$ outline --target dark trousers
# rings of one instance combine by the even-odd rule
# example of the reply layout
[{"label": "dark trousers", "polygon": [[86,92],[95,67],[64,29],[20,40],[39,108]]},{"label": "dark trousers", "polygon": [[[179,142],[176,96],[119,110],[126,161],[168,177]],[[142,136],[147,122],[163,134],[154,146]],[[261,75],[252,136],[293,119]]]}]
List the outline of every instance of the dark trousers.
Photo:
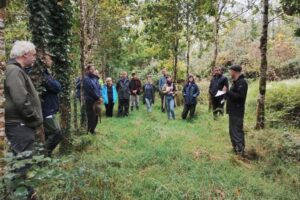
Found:
[{"label": "dark trousers", "polygon": [[52,152],[56,147],[63,139],[63,137],[61,131],[60,126],[58,122],[53,115],[53,118],[44,118],[44,124],[43,122],[44,127],[46,144],[45,146],[46,148],[47,154],[50,156]]},{"label": "dark trousers", "polygon": [[224,103],[225,105],[224,97],[222,96],[220,97],[212,97],[212,105],[214,118],[216,118],[220,115],[223,115],[224,113]]},{"label": "dark trousers", "polygon": [[190,119],[191,118],[195,117],[194,116],[195,111],[196,107],[196,104],[185,104],[184,107],[184,109],[182,113],[182,119],[186,119],[189,112]]},{"label": "dark trousers", "polygon": [[108,117],[112,117],[113,116],[113,112],[114,104],[113,100],[109,100],[108,104],[105,104],[106,112],[106,116]]},{"label": "dark trousers", "polygon": [[[12,151],[15,156],[18,156],[17,160],[21,161],[22,160],[32,159],[32,153],[28,154],[22,154],[22,152],[29,151],[33,152],[34,151],[34,147],[36,130],[32,128],[30,128],[20,124],[21,123],[17,123],[15,124],[5,125],[5,133],[7,138],[10,143],[10,147]],[[31,164],[25,164],[25,166],[17,167],[15,167],[12,171],[12,172],[18,175],[14,177],[20,179],[23,181],[25,181],[27,177],[27,171],[31,168]],[[28,198],[29,197],[33,194],[33,188],[29,186],[25,186],[27,190],[28,194]],[[13,191],[14,190],[19,186],[15,185],[17,186],[12,186]]]},{"label": "dark trousers", "polygon": [[6,125],[5,128],[5,133],[7,138],[11,145],[11,148],[14,154],[17,154],[26,151],[33,151],[34,147],[35,138],[36,130],[20,124],[19,122],[18,124]]},{"label": "dark trousers", "polygon": [[161,111],[164,112],[165,112],[165,93],[164,95],[161,91],[160,95],[161,101]]},{"label": "dark trousers", "polygon": [[128,116],[129,110],[129,99],[119,99],[118,111],[118,115],[119,117]]},{"label": "dark trousers", "polygon": [[243,118],[230,115],[229,116],[229,130],[232,146],[235,152],[240,153],[244,151],[245,147],[245,142],[243,126]]},{"label": "dark trousers", "polygon": [[94,103],[96,102],[86,102],[86,111],[88,123],[88,129],[87,131],[93,134],[95,134],[95,130],[97,126],[98,122],[98,115],[95,113],[94,108]]}]

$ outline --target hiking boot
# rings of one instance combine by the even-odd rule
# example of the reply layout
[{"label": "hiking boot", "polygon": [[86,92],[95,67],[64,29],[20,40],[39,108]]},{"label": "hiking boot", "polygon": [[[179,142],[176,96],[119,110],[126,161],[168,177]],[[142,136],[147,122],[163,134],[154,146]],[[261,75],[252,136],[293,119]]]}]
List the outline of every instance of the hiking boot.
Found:
[{"label": "hiking boot", "polygon": [[240,149],[237,147],[235,147],[235,152],[236,154],[241,156],[244,157],[245,156],[245,152],[244,149]]},{"label": "hiking boot", "polygon": [[37,198],[37,194],[35,190],[33,189],[35,188],[29,187],[27,189],[28,193],[27,198],[29,200],[36,200]]}]

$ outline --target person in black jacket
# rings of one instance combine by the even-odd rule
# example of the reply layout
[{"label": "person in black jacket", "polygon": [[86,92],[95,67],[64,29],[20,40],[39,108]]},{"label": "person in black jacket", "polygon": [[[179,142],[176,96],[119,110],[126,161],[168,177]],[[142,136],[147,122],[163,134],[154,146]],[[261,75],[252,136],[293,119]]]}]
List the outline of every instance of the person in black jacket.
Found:
[{"label": "person in black jacket", "polygon": [[95,103],[100,102],[102,102],[102,96],[101,87],[99,83],[99,79],[95,74],[95,66],[91,64],[89,64],[86,69],[87,73],[83,81],[83,86],[84,98],[86,106],[86,111],[88,122],[88,132],[95,134],[95,130],[98,123],[98,116],[95,111],[94,108]]},{"label": "person in black jacket", "polygon": [[247,82],[244,76],[241,72],[242,71],[242,67],[238,65],[234,65],[230,67],[230,73],[233,80],[233,83],[229,91],[224,87],[223,91],[226,92],[227,102],[227,113],[229,116],[229,129],[231,141],[233,148],[234,152],[241,155],[244,155],[245,143],[243,127],[245,108],[245,103],[247,94],[248,86]]},{"label": "person in black jacket", "polygon": [[130,82],[128,79],[127,72],[122,72],[120,76],[120,79],[117,83],[116,89],[117,89],[119,101],[118,110],[118,117],[121,117],[128,116],[129,110],[130,89],[129,86]]},{"label": "person in black jacket", "polygon": [[228,81],[227,77],[223,76],[222,73],[221,68],[219,67],[215,67],[213,73],[213,77],[211,80],[209,88],[209,93],[211,97],[214,119],[217,119],[218,116],[223,114],[224,113],[225,95],[216,96],[218,92],[218,91],[222,91],[224,87],[229,87]]},{"label": "person in black jacket", "polygon": [[182,119],[186,119],[186,118],[189,112],[191,120],[194,116],[195,111],[197,102],[197,97],[198,97],[200,93],[199,88],[195,82],[193,75],[189,75],[187,82],[184,87],[182,92],[184,99],[185,103],[184,105],[184,109],[182,113]]},{"label": "person in black jacket", "polygon": [[137,77],[135,72],[132,72],[132,79],[130,81],[129,86],[131,94],[130,97],[131,111],[133,111],[134,107],[138,110],[139,110],[139,97],[142,86],[140,79]]},{"label": "person in black jacket", "polygon": [[[59,124],[55,116],[59,109],[59,100],[58,95],[61,90],[61,85],[58,81],[54,79],[49,70],[49,69],[45,68],[43,74],[43,80],[42,85],[45,89],[41,95],[42,103],[42,108],[44,123],[43,123],[45,135],[45,140],[46,142],[45,147],[47,155],[51,156],[52,152],[58,144],[62,141],[63,137],[61,133],[61,129]],[[53,55],[47,52],[43,55],[42,60],[48,68],[52,68],[53,62],[52,57]]]}]

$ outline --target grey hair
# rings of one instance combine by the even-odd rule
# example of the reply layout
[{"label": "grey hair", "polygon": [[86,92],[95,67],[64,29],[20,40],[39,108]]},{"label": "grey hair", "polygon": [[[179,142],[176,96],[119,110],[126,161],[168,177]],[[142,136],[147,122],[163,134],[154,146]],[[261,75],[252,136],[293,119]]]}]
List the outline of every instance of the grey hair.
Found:
[{"label": "grey hair", "polygon": [[15,59],[15,58],[23,56],[23,55],[32,51],[35,50],[35,45],[32,43],[28,41],[16,41],[14,44],[10,53],[10,57],[11,59]]},{"label": "grey hair", "polygon": [[112,78],[111,77],[107,77],[106,79],[106,83],[108,81],[112,81]]}]

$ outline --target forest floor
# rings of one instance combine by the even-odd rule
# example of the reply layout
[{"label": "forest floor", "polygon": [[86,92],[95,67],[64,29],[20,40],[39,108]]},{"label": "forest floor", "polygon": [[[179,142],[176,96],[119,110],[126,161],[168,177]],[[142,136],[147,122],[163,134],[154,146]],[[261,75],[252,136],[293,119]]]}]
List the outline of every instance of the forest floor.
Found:
[{"label": "forest floor", "polygon": [[280,144],[280,138],[284,130],[269,129],[262,131],[254,131],[254,110],[248,111],[245,120],[246,142],[248,152],[253,156],[252,160],[242,159],[232,153],[228,130],[228,117],[224,116],[215,122],[212,118],[212,114],[208,112],[208,105],[198,105],[197,110],[197,117],[192,121],[183,121],[180,117],[182,107],[176,108],[176,121],[168,121],[165,113],[161,113],[157,103],[153,112],[148,114],[144,105],[139,111],[135,111],[127,118],[104,118],[102,123],[98,126],[96,135],[81,136],[78,148],[73,154],[62,158],[63,162],[59,164],[56,168],[64,172],[64,181],[49,180],[37,188],[40,198],[49,200],[64,199],[154,199],[162,200],[169,199],[300,199],[300,168],[299,163],[286,161],[277,155]]}]

